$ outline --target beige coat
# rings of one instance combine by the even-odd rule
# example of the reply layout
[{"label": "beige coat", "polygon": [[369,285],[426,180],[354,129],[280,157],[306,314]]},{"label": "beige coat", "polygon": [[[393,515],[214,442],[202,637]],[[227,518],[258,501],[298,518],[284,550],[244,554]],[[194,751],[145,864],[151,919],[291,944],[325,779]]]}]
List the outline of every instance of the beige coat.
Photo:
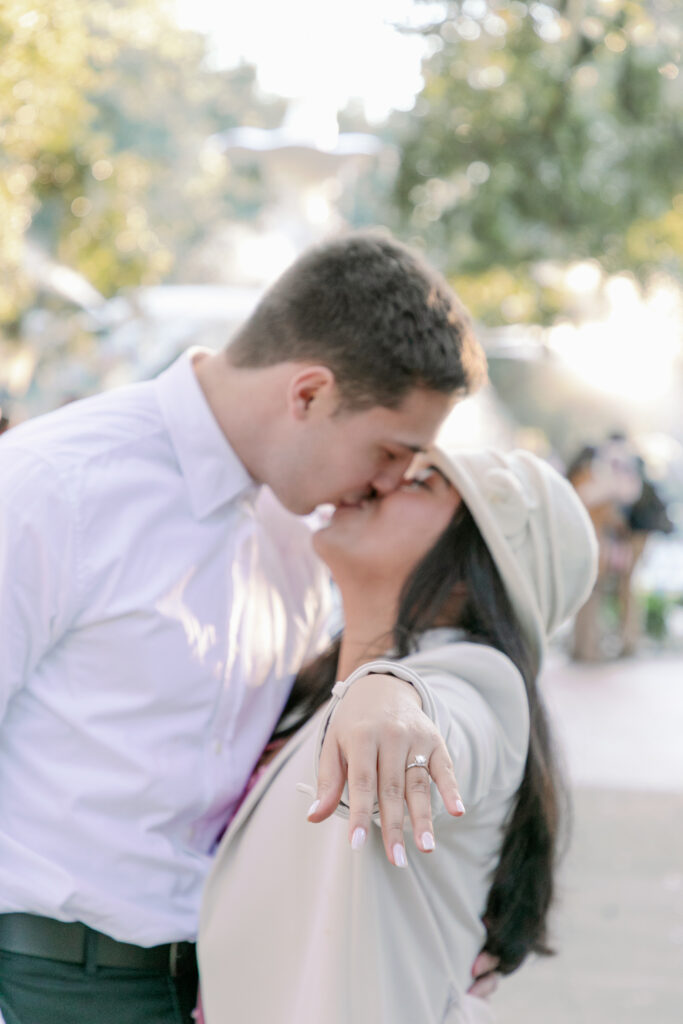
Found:
[{"label": "beige coat", "polygon": [[[199,958],[206,1024],[456,1024],[493,1020],[488,1004],[467,995],[471,966],[486,937],[481,918],[500,847],[502,826],[522,777],[528,745],[528,709],[523,681],[510,660],[491,648],[464,642],[452,631],[436,630],[424,637],[421,650],[398,664],[420,687],[426,712],[436,721],[448,744],[468,814],[458,821],[447,814],[433,786],[436,851],[428,856],[417,851],[407,822],[408,870],[397,869],[386,861],[379,828],[373,828],[364,849],[353,853],[348,842],[348,824],[341,813],[316,826],[305,821],[315,776],[318,740],[331,706],[326,706],[288,743],[247,798],[222,841],[206,887],[200,923]],[[311,787],[308,794],[296,791],[301,782]]]}]

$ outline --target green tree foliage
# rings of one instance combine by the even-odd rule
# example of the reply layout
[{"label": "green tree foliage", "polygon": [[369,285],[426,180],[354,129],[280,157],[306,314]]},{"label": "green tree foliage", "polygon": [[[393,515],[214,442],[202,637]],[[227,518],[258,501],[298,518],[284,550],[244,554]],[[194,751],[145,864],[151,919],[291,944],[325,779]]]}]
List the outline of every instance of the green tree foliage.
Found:
[{"label": "green tree foliage", "polygon": [[425,31],[431,52],[424,69],[425,85],[411,114],[394,117],[393,129],[402,152],[394,194],[404,233],[424,240],[432,254],[436,253],[471,309],[490,323],[553,318],[561,303],[561,296],[542,286],[534,270],[540,262],[597,258],[608,272],[630,269],[645,280],[655,268],[679,275],[683,265],[683,76],[679,75],[681,35],[673,0],[558,0],[557,4],[511,0],[460,0],[437,6],[442,13]]},{"label": "green tree foliage", "polygon": [[123,286],[157,282],[170,276],[200,237],[220,218],[248,215],[264,201],[263,189],[256,173],[234,171],[218,150],[205,143],[212,134],[244,122],[269,127],[280,122],[284,105],[279,101],[266,102],[256,93],[253,69],[245,66],[226,72],[208,67],[203,37],[177,28],[164,0],[2,0],[0,12],[0,320],[11,323],[32,300],[32,284],[26,271],[25,240],[33,239],[55,258],[78,270],[106,296]]}]

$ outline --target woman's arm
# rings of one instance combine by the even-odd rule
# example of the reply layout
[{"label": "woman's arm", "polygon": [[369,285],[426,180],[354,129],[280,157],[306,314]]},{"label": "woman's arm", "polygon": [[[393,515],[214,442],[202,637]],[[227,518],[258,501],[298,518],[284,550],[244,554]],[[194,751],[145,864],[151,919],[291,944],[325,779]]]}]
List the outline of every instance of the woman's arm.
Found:
[{"label": "woman's arm", "polygon": [[[418,849],[426,849],[420,841],[434,813],[463,814],[462,804],[476,804],[492,787],[516,789],[523,772],[528,742],[528,707],[523,677],[507,657],[487,646],[462,642],[419,653],[401,661],[380,660],[363,665],[344,682],[335,685],[333,699],[322,722],[318,744],[318,804],[310,820],[321,821],[335,811],[349,816],[349,836],[352,840],[357,828],[367,830],[371,817],[379,811],[387,855],[393,863],[393,847],[401,841],[406,782],[418,791],[408,804]],[[419,753],[427,756],[434,789],[426,783],[427,773],[417,768],[406,773],[405,766]],[[391,749],[391,760],[382,765],[378,739],[383,730]],[[386,781],[392,822],[375,801],[376,793],[381,795]],[[348,801],[342,797],[348,766]]]}]

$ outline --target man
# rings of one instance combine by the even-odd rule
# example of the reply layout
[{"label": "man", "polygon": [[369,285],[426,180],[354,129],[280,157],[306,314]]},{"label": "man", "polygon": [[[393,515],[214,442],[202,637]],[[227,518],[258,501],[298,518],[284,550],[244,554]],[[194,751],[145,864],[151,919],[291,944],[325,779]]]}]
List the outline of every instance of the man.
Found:
[{"label": "man", "polygon": [[[306,252],[270,289],[229,347],[218,353],[188,352],[158,378],[78,402],[12,430],[0,444],[3,485],[0,510],[0,1002],[7,1024],[177,1024],[188,1021],[195,993],[193,946],[200,893],[213,848],[282,709],[296,671],[325,642],[326,586],[311,553],[305,526],[296,518],[322,503],[353,504],[397,486],[415,452],[427,446],[456,398],[478,386],[486,370],[464,312],[446,284],[403,247],[381,235],[361,232]],[[376,675],[363,680],[325,738],[326,769],[311,817],[318,821],[333,813],[348,775],[352,826],[367,824],[376,793],[385,794],[383,824],[387,843],[402,826],[406,752],[434,738],[409,684]],[[457,783],[445,758],[436,782],[448,807],[457,813]],[[429,793],[415,801],[428,816]]]}]

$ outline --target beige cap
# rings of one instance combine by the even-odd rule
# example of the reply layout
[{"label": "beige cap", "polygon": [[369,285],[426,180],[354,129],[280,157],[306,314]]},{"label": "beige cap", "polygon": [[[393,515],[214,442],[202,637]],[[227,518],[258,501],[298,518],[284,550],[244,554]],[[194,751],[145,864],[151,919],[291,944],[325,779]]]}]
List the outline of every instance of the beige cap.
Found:
[{"label": "beige cap", "polygon": [[492,450],[445,450],[434,448],[427,453],[428,462],[442,471],[453,484],[475,520],[500,573],[501,578],[518,617],[540,660],[548,637],[587,600],[597,575],[598,550],[596,536],[588,514],[570,483],[543,460],[524,450],[503,453]]}]

